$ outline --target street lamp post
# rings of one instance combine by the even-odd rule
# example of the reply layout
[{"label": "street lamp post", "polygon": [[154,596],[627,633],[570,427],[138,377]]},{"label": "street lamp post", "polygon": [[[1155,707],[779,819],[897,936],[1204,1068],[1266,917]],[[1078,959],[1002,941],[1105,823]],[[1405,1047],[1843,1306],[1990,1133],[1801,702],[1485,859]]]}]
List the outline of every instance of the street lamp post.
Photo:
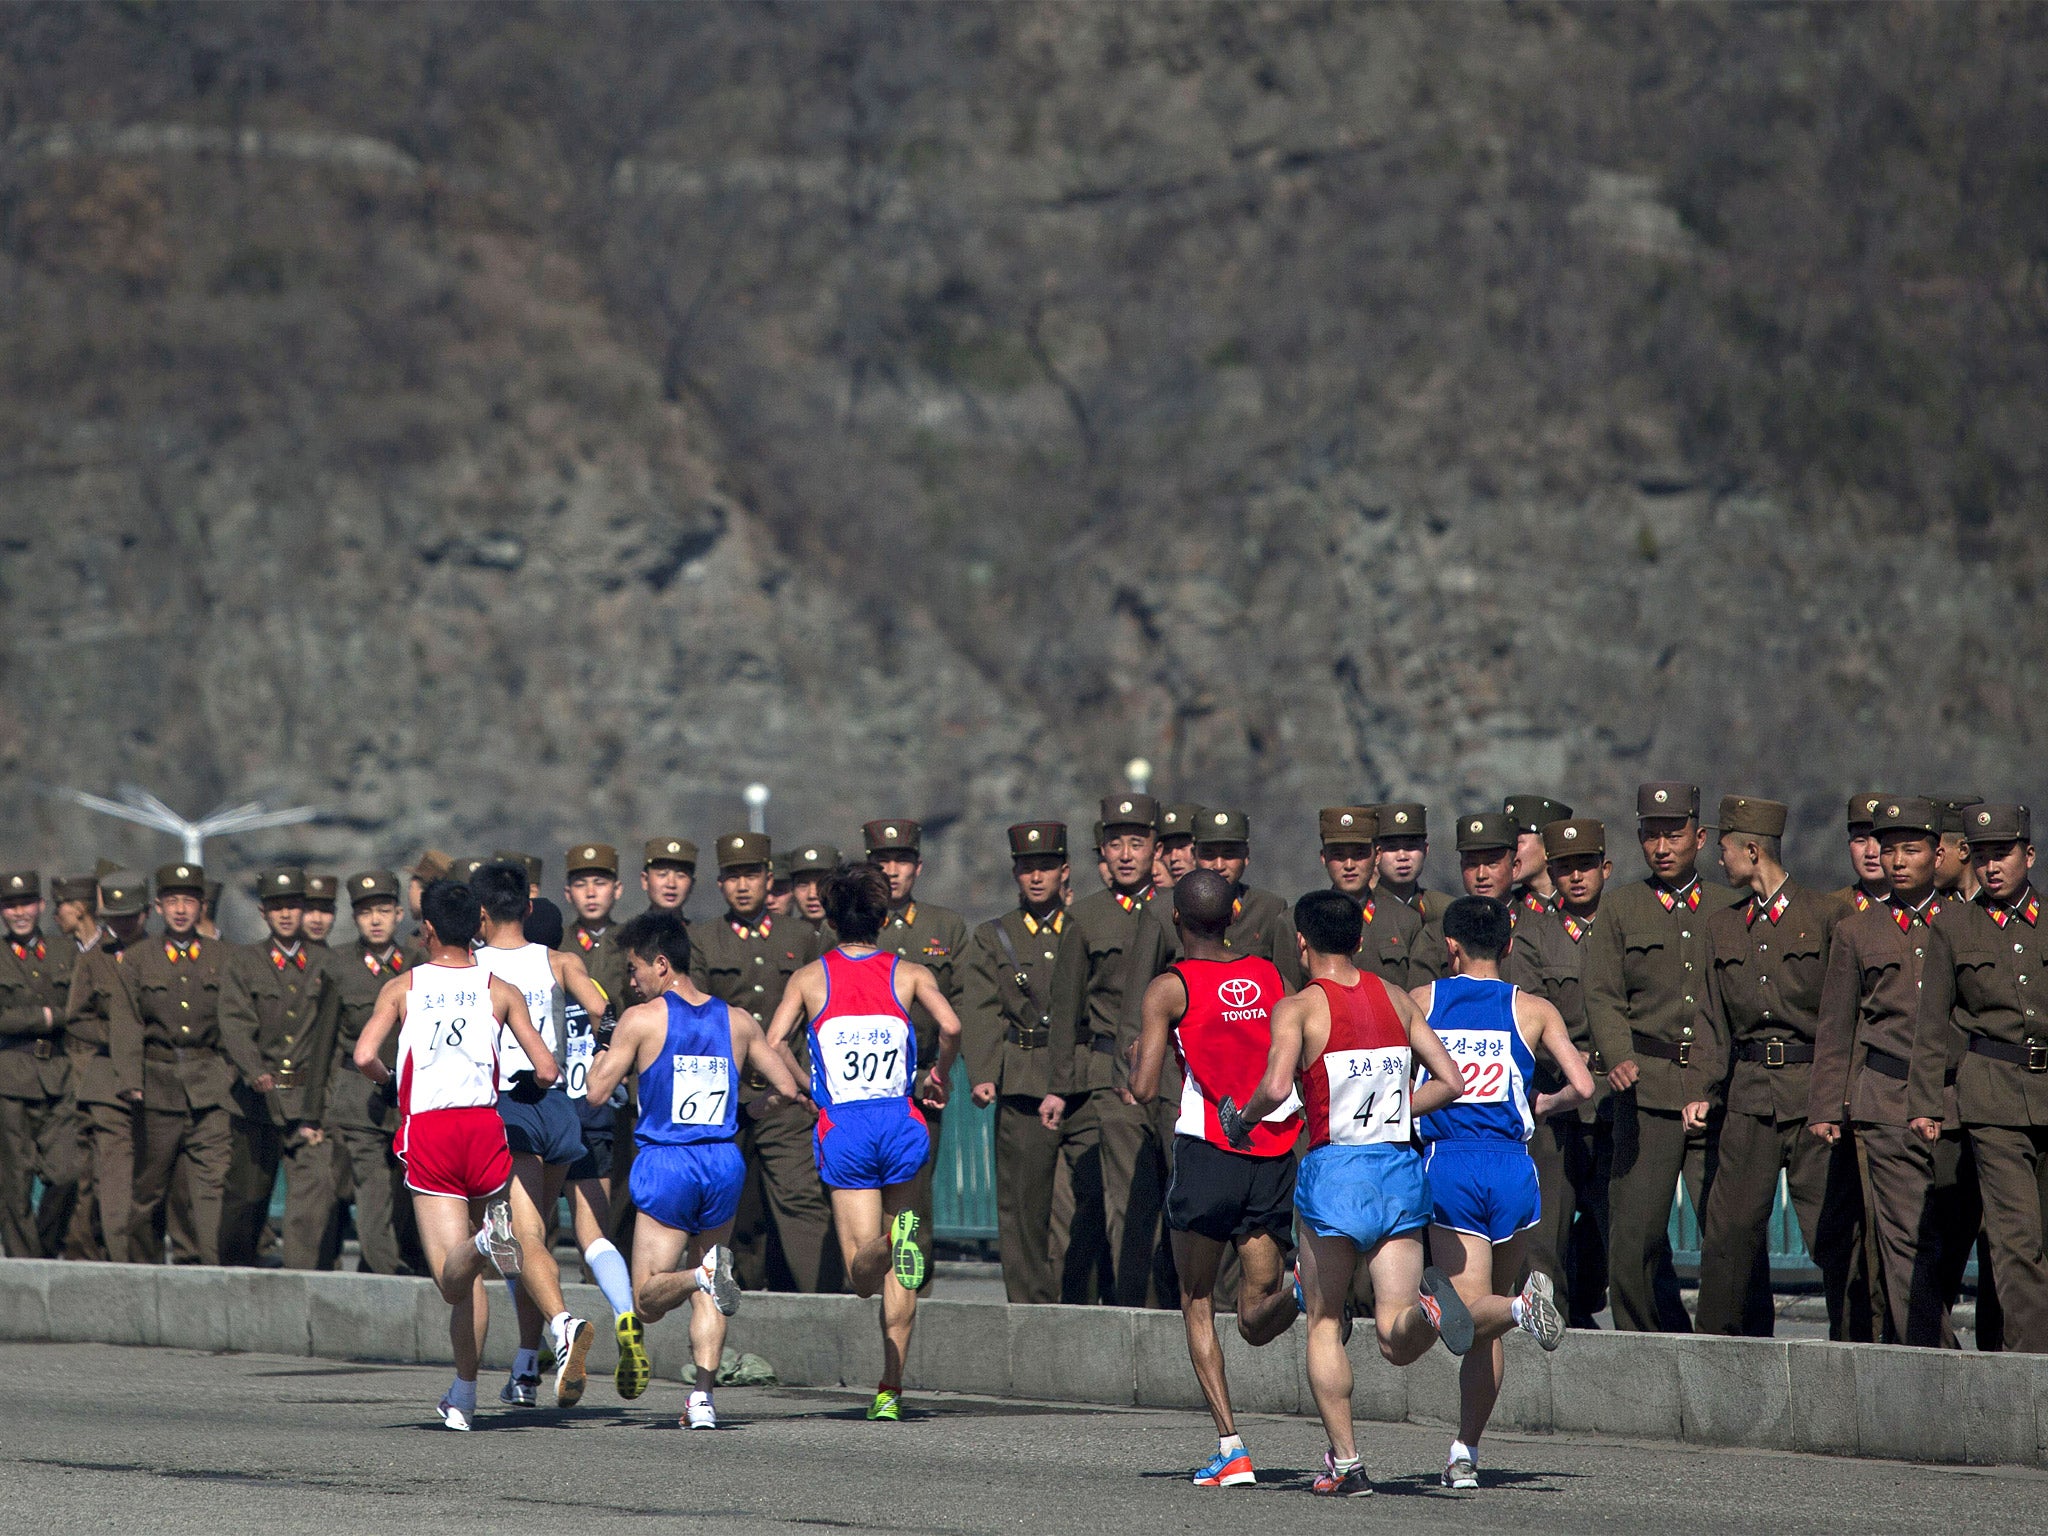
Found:
[{"label": "street lamp post", "polygon": [[766,821],[766,809],[771,797],[771,790],[764,784],[756,782],[746,786],[743,792],[743,798],[747,806],[750,831],[757,834],[765,834],[767,830]]},{"label": "street lamp post", "polygon": [[195,821],[187,819],[138,786],[123,785],[117,801],[72,788],[52,788],[47,793],[100,813],[165,832],[182,839],[185,860],[190,864],[204,865],[203,846],[208,837],[230,835],[307,822],[321,814],[317,808],[305,807],[271,810],[260,800],[219,807]]}]

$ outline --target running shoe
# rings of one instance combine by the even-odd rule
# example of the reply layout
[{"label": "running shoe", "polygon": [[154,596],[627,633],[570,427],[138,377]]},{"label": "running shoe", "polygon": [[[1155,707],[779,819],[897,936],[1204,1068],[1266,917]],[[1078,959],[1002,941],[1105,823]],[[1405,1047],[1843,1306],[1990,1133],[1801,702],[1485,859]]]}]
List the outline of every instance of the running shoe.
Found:
[{"label": "running shoe", "polygon": [[717,1414],[710,1393],[694,1390],[689,1397],[686,1414],[681,1421],[682,1426],[690,1430],[715,1430],[718,1426]]},{"label": "running shoe", "polygon": [[1360,1460],[1355,1460],[1349,1468],[1339,1471],[1333,1451],[1326,1450],[1324,1458],[1325,1472],[1314,1479],[1311,1488],[1312,1493],[1322,1496],[1339,1497],[1358,1497],[1371,1496],[1375,1491]]},{"label": "running shoe", "polygon": [[644,1344],[645,1333],[644,1326],[633,1311],[618,1315],[615,1324],[615,1335],[618,1346],[618,1357],[615,1373],[615,1385],[619,1396],[626,1400],[636,1399],[643,1394],[651,1381],[652,1365]]},{"label": "running shoe", "polygon": [[708,1294],[722,1315],[733,1316],[738,1309],[741,1293],[735,1274],[731,1250],[725,1245],[714,1245],[707,1249],[697,1271],[699,1289]]},{"label": "running shoe", "polygon": [[575,1407],[580,1401],[586,1388],[586,1361],[594,1340],[594,1329],[588,1321],[570,1316],[557,1332],[556,1345],[557,1368],[555,1380],[556,1402],[559,1408]]},{"label": "running shoe", "polygon": [[498,1200],[487,1207],[483,1225],[476,1237],[476,1245],[479,1251],[489,1258],[502,1276],[509,1279],[518,1276],[521,1270],[521,1248],[513,1232],[508,1201]]},{"label": "running shoe", "polygon": [[920,1222],[914,1210],[903,1210],[893,1218],[890,1228],[891,1257],[894,1276],[904,1288],[913,1292],[921,1290],[926,1278],[926,1260],[916,1241]]},{"label": "running shoe", "polygon": [[901,1389],[879,1388],[865,1414],[869,1421],[899,1422],[901,1417]]},{"label": "running shoe", "polygon": [[1521,1328],[1535,1338],[1542,1349],[1550,1353],[1560,1346],[1566,1331],[1566,1323],[1554,1302],[1554,1284],[1547,1274],[1533,1269],[1520,1294],[1522,1306]]},{"label": "running shoe", "polygon": [[1436,1266],[1428,1266],[1423,1273],[1418,1304],[1438,1334],[1446,1349],[1455,1356],[1462,1356],[1471,1348],[1474,1337],[1474,1325],[1470,1314],[1447,1274]]},{"label": "running shoe", "polygon": [[1468,1458],[1460,1457],[1448,1463],[1440,1478],[1441,1486],[1453,1489],[1477,1489],[1480,1485],[1475,1463]]},{"label": "running shoe", "polygon": [[471,1428],[470,1416],[448,1398],[444,1396],[437,1405],[437,1411],[442,1422],[447,1429],[455,1431],[468,1432]]},{"label": "running shoe", "polygon": [[502,1404],[513,1407],[534,1407],[538,1404],[539,1375],[525,1377],[517,1376],[510,1377],[501,1389],[499,1399]]},{"label": "running shoe", "polygon": [[1227,1454],[1220,1449],[1210,1460],[1194,1472],[1192,1482],[1199,1487],[1225,1487],[1251,1485],[1257,1480],[1247,1452],[1244,1448]]}]

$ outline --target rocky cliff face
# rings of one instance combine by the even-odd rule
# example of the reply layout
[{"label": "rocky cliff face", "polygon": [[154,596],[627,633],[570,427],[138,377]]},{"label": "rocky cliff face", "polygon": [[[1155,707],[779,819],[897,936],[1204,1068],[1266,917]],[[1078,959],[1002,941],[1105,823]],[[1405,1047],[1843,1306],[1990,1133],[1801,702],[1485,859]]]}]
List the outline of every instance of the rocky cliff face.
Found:
[{"label": "rocky cliff face", "polygon": [[2038,797],[2043,321],[2043,21],[2031,11],[1603,12],[1266,8],[569,12],[450,8],[22,9],[0,19],[6,148],[0,159],[0,659],[0,848],[51,869],[169,848],[35,795],[37,785],[145,783],[186,811],[265,789],[329,811],[321,824],[220,845],[217,865],[298,853],[338,867],[400,860],[427,843],[473,852],[737,827],[745,783],[773,785],[772,832],[850,841],[868,814],[923,816],[932,895],[978,909],[1003,899],[1001,825],[1031,815],[1087,820],[1129,755],[1149,756],[1160,792],[1246,806],[1260,838],[1255,875],[1290,890],[1312,879],[1313,809],[1341,798],[1416,796],[1448,811],[1533,787],[1617,817],[1644,776],[1792,800],[1796,862],[1832,880],[1840,800],[1864,786]]}]

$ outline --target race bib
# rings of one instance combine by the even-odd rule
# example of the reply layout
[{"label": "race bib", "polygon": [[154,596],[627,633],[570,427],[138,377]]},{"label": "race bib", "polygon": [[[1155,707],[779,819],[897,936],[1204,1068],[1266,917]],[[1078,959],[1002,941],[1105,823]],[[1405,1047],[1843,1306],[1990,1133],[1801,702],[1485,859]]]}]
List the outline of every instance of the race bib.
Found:
[{"label": "race bib", "polygon": [[1463,1081],[1463,1093],[1458,1103],[1478,1105],[1504,1103],[1509,1099],[1512,1073],[1508,1038],[1504,1032],[1492,1030],[1453,1031],[1439,1033],[1444,1047],[1459,1066]]},{"label": "race bib", "polygon": [[1326,1053],[1324,1060],[1329,1087],[1329,1141],[1346,1145],[1406,1143],[1412,1135],[1409,1086],[1410,1052],[1405,1046]]},{"label": "race bib", "polygon": [[594,1037],[588,1032],[571,1031],[566,1046],[566,1091],[571,1098],[582,1099],[586,1097],[587,1076],[595,1053]]},{"label": "race bib", "polygon": [[724,1124],[731,1094],[731,1076],[728,1062],[724,1057],[683,1055],[671,1057],[672,1088],[671,1119],[675,1125],[715,1126]]},{"label": "race bib", "polygon": [[887,1016],[851,1016],[827,1020],[816,1032],[818,1059],[825,1071],[832,1100],[836,1103],[906,1097],[909,1093],[911,1044],[908,1026],[903,1020]]}]

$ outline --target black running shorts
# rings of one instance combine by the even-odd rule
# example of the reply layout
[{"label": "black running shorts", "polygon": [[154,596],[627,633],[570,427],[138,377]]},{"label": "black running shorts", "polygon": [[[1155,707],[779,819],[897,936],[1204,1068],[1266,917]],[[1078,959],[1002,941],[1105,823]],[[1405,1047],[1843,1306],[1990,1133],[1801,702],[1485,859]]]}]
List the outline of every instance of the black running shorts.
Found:
[{"label": "black running shorts", "polygon": [[1291,1154],[1273,1157],[1256,1157],[1219,1148],[1202,1139],[1182,1134],[1174,1138],[1174,1165],[1165,1203],[1165,1219],[1170,1230],[1188,1231],[1222,1242],[1266,1232],[1284,1247],[1291,1245],[1296,1158]]}]

